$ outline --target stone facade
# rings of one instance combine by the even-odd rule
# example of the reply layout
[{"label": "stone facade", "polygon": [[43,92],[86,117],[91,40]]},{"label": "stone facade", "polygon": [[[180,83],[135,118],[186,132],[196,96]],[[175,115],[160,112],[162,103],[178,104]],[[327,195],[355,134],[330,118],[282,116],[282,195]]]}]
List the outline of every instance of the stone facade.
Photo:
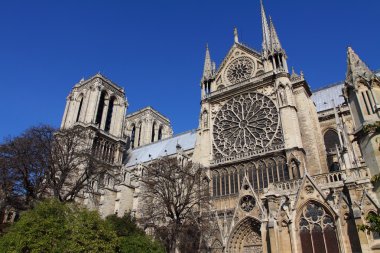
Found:
[{"label": "stone facade", "polygon": [[61,128],[79,125],[90,129],[94,132],[93,144],[99,155],[107,154],[108,160],[121,168],[116,177],[101,178],[104,183],[95,196],[87,196],[84,202],[89,208],[98,209],[103,216],[115,213],[122,215],[129,210],[139,217],[143,216],[144,207],[139,197],[141,173],[147,164],[164,156],[183,156],[204,167],[212,198],[212,236],[207,239],[208,252],[218,253],[255,252],[380,252],[379,235],[357,231],[357,225],[364,224],[366,215],[371,212],[378,213],[378,198],[370,180],[371,176],[379,173],[379,119],[380,83],[377,74],[369,70],[352,50],[348,49],[348,69],[346,82],[318,90],[313,94],[303,74],[289,73],[286,53],[281,44],[272,19],[268,22],[264,7],[261,2],[263,49],[259,52],[240,42],[237,30],[234,31],[234,43],[219,67],[213,62],[207,46],[203,75],[200,83],[201,103],[198,129],[178,135],[173,136],[169,120],[150,106],[131,114],[125,114],[128,106],[124,90],[100,74],[76,84],[68,98]]}]

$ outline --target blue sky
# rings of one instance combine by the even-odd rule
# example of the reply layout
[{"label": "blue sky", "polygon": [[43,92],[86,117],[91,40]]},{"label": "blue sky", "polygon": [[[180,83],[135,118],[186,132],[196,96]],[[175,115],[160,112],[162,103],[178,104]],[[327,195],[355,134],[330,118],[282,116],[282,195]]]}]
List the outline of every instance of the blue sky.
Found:
[{"label": "blue sky", "polygon": [[[200,98],[199,83],[203,67],[205,44],[209,43],[212,58],[219,64],[233,43],[233,27],[238,27],[240,40],[254,48],[261,49],[261,29],[259,0],[205,0],[171,1],[167,0],[153,1],[108,1],[86,0],[65,1],[37,0],[32,1],[0,0],[0,84],[1,88],[0,111],[0,140],[9,135],[17,135],[30,126],[43,123],[59,126],[65,106],[65,100],[73,85],[83,77],[88,78],[99,71],[125,89],[131,112],[150,105],[170,118],[175,134],[197,127]],[[295,0],[280,1],[276,0],[264,0],[267,14],[272,16],[282,43],[289,57],[288,64],[298,71],[303,70],[310,85],[313,89],[344,79],[346,68],[346,46],[351,45],[371,69],[380,69],[380,46],[379,20],[380,0],[317,0],[313,1]]]}]

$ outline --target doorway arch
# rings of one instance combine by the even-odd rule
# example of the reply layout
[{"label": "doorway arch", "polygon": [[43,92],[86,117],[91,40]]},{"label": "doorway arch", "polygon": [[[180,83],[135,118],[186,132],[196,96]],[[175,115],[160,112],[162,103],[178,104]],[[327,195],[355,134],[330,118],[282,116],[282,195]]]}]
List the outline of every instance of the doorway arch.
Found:
[{"label": "doorway arch", "polygon": [[236,225],[231,234],[229,240],[227,248],[227,253],[262,253],[263,251],[262,239],[260,230],[261,226],[261,222],[254,218],[250,217],[246,217]]}]

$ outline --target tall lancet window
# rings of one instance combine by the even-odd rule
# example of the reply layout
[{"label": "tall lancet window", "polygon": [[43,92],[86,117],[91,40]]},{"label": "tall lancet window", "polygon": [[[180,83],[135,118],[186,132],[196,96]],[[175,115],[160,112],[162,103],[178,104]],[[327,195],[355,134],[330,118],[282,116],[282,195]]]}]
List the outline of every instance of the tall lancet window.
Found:
[{"label": "tall lancet window", "polygon": [[82,107],[83,101],[83,96],[81,96],[80,102],[77,115],[76,122],[78,122],[80,118],[81,114]]},{"label": "tall lancet window", "polygon": [[99,101],[98,108],[97,112],[96,119],[95,123],[100,125],[102,120],[103,112],[104,108],[105,98],[106,94],[105,91],[102,91]]},{"label": "tall lancet window", "polygon": [[111,97],[111,100],[110,98],[108,109],[106,118],[105,131],[108,132],[109,132],[111,124],[113,111],[114,107],[115,99],[115,97]]},{"label": "tall lancet window", "polygon": [[152,142],[156,141],[155,140],[155,134],[156,126],[156,122],[153,122],[152,128],[151,141]]},{"label": "tall lancet window", "polygon": [[158,132],[158,140],[161,140],[162,138],[162,126],[160,126]]},{"label": "tall lancet window", "polygon": [[134,124],[131,132],[131,136],[130,140],[132,149],[134,148],[134,144],[135,140],[136,128]]},{"label": "tall lancet window", "polygon": [[310,202],[303,208],[299,222],[299,233],[301,244],[301,248],[303,253],[340,253],[336,232],[336,228],[334,219],[319,203],[315,202]]},{"label": "tall lancet window", "polygon": [[138,146],[139,148],[141,139],[142,131],[142,123],[140,123],[139,128],[138,143],[137,147]]}]

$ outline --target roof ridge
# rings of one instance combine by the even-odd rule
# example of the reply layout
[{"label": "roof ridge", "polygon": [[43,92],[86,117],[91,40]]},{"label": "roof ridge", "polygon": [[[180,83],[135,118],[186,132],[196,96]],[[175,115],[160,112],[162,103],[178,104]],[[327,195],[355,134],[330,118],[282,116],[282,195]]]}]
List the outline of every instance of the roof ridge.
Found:
[{"label": "roof ridge", "polygon": [[190,133],[195,133],[197,129],[190,129],[192,130],[188,130],[184,132],[179,133],[167,138],[163,139],[160,140],[155,142],[149,143],[145,145],[134,148],[133,150],[137,150],[143,148],[156,144],[161,143],[161,142],[169,140],[180,136],[183,135]]},{"label": "roof ridge", "polygon": [[[340,85],[344,84],[344,80],[342,80],[340,81],[328,84],[314,90],[312,90],[312,93],[317,92],[321,90],[329,88]],[[376,75],[380,74],[380,69],[376,70],[370,70]]]}]

